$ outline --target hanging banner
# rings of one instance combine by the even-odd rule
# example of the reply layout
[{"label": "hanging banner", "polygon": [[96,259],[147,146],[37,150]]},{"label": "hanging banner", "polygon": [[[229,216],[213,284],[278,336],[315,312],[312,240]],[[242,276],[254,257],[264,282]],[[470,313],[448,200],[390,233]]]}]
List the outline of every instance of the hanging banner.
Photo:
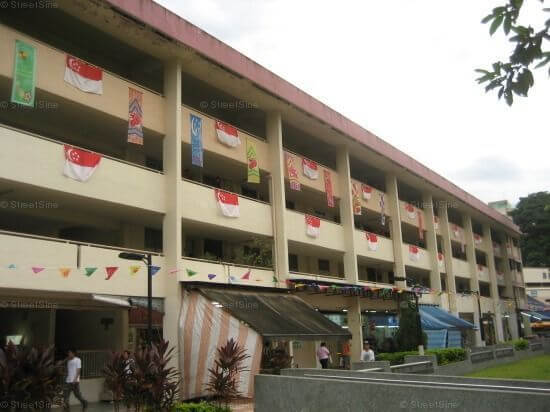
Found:
[{"label": "hanging banner", "polygon": [[311,160],[304,158],[302,159],[303,173],[304,175],[313,180],[317,180],[319,175],[318,172],[318,167],[317,163]]},{"label": "hanging banner", "polygon": [[333,193],[333,190],[331,178],[331,174],[329,170],[324,169],[323,171],[325,187],[325,190],[327,198],[327,203],[328,207],[333,208],[335,205]]},{"label": "hanging banner", "polygon": [[15,40],[15,53],[13,79],[11,97],[11,102],[27,106],[34,107],[35,95],[36,61],[36,49],[31,45],[19,40]]},{"label": "hanging banner", "polygon": [[418,224],[418,232],[419,238],[420,240],[424,240],[424,231],[423,214],[421,210],[417,210]]},{"label": "hanging banner", "polygon": [[250,138],[247,137],[246,142],[247,167],[248,171],[248,183],[260,183],[260,171],[257,159],[257,155],[254,141]]},{"label": "hanging banner", "polygon": [[352,199],[353,209],[354,215],[361,215],[361,203],[358,184],[354,183],[352,183]]},{"label": "hanging banner", "polygon": [[315,238],[319,237],[320,233],[320,218],[319,218],[315,216],[305,214],[306,230],[306,232],[307,236]]},{"label": "hanging banner", "polygon": [[139,91],[129,87],[129,109],[128,132],[128,142],[136,144],[143,145],[143,132],[142,128],[143,122],[143,112],[142,107],[143,97],[143,93]]},{"label": "hanging banner", "polygon": [[417,262],[419,261],[421,256],[421,252],[419,248],[417,246],[413,245],[409,245],[409,260],[414,261],[412,262]]},{"label": "hanging banner", "polygon": [[409,219],[414,220],[416,217],[416,211],[413,205],[406,203],[404,207],[406,212]]},{"label": "hanging banner", "polygon": [[215,125],[217,136],[219,141],[223,144],[227,146],[232,148],[236,147],[241,144],[240,139],[238,135],[238,130],[234,127],[228,124],[218,120],[216,120]]},{"label": "hanging banner", "polygon": [[297,170],[294,165],[294,156],[289,153],[285,152],[285,158],[287,170],[287,174],[289,181],[291,190],[301,191],[301,185],[299,181],[298,176]]},{"label": "hanging banner", "polygon": [[439,230],[439,220],[438,216],[435,216],[434,214],[434,227],[436,231]]},{"label": "hanging banner", "polygon": [[368,249],[370,251],[376,251],[378,248],[378,237],[376,234],[372,233],[366,232],[366,236]]},{"label": "hanging banner", "polygon": [[229,217],[236,218],[240,216],[239,205],[239,199],[237,194],[227,192],[219,189],[215,189],[215,194],[217,201],[223,215]]},{"label": "hanging banner", "polygon": [[384,227],[386,218],[385,215],[385,198],[384,193],[380,193],[380,197],[379,204],[381,211],[381,223]]},{"label": "hanging banner", "polygon": [[103,93],[103,71],[99,68],[70,55],[66,55],[66,64],[64,77],[64,81],[82,91],[102,95]]},{"label": "hanging banner", "polygon": [[367,201],[370,200],[372,194],[373,188],[370,186],[366,184],[362,184],[361,186],[362,190],[362,194],[363,200]]},{"label": "hanging banner", "polygon": [[190,115],[191,141],[192,165],[200,167],[203,167],[203,156],[202,133],[202,118],[198,117],[191,113]]}]

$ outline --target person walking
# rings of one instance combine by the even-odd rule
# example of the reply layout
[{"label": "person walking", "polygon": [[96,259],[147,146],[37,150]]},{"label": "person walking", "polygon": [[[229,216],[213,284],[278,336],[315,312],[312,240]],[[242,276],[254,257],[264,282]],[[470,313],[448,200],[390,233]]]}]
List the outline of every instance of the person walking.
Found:
[{"label": "person walking", "polygon": [[72,349],[67,352],[67,373],[63,395],[64,397],[64,411],[70,411],[70,396],[72,392],[82,405],[84,411],[88,406],[88,402],[83,397],[80,391],[80,379],[82,367],[82,363],[80,358],[76,356],[76,351]]},{"label": "person walking", "polygon": [[330,356],[330,352],[326,346],[326,342],[321,342],[320,346],[317,351],[317,356],[322,367],[322,369],[327,369],[328,367],[329,360]]},{"label": "person walking", "polygon": [[372,350],[368,341],[364,342],[363,350],[361,356],[361,360],[364,361],[375,361],[375,356],[373,350]]},{"label": "person walking", "polygon": [[352,341],[348,340],[343,343],[342,348],[342,357],[343,361],[342,364],[343,369],[350,369],[351,346],[351,342]]}]

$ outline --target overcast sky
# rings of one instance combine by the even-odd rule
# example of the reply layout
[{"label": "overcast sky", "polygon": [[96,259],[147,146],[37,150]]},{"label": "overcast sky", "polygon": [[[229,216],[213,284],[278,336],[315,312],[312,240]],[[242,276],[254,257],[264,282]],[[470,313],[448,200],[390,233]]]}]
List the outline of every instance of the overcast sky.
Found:
[{"label": "overcast sky", "polygon": [[[506,58],[512,47],[500,32],[491,38],[487,27],[479,22],[493,8],[507,0],[465,0],[458,2],[435,0],[341,0],[337,1],[309,0],[155,0],[161,4],[259,63],[415,158],[484,201],[507,199],[515,203],[520,197],[536,191],[550,190],[550,140],[549,136],[550,82],[543,70],[535,76],[536,86],[528,98],[518,98],[511,109],[475,83],[474,68],[487,68],[493,61]],[[541,21],[540,4],[532,0],[523,17],[530,22]]]}]

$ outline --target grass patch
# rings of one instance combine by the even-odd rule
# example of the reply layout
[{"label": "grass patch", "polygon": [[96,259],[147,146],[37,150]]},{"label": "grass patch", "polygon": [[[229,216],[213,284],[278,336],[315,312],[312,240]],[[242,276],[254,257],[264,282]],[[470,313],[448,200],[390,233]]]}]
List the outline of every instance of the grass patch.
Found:
[{"label": "grass patch", "polygon": [[489,378],[514,379],[539,380],[545,380],[550,381],[550,355],[546,355],[537,357],[508,364],[484,369],[464,376],[472,377]]}]

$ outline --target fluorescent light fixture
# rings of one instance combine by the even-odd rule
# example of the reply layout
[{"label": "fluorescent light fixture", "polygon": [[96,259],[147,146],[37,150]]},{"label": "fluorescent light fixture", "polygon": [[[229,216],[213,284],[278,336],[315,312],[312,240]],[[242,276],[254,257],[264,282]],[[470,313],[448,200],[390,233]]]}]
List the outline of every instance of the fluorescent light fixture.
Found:
[{"label": "fluorescent light fixture", "polygon": [[346,309],[342,309],[342,312],[348,312],[348,310]]},{"label": "fluorescent light fixture", "polygon": [[11,341],[14,345],[20,345],[23,338],[23,335],[12,335],[6,337],[8,343],[9,342]]},{"label": "fluorescent light fixture", "polygon": [[219,305],[219,303],[214,301],[210,303],[214,304],[212,305]]},{"label": "fluorescent light fixture", "polygon": [[371,310],[368,312],[375,313],[376,313],[376,310]]}]

